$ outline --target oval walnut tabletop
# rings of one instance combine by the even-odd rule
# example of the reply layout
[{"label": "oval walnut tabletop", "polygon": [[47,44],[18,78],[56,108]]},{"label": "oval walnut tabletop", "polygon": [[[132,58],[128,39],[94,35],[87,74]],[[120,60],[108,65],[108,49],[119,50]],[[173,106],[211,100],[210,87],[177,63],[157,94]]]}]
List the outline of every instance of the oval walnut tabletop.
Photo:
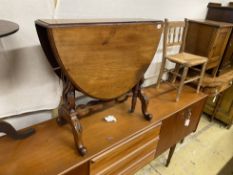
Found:
[{"label": "oval walnut tabletop", "polygon": [[0,20],[0,37],[2,37],[10,35],[18,31],[19,29],[19,25],[13,22],[5,20]]},{"label": "oval walnut tabletop", "polygon": [[[140,80],[149,66],[153,58],[160,40],[162,29],[161,21],[129,20],[115,19],[114,21],[102,20],[88,20],[40,20],[36,21],[37,29],[43,49],[43,44],[50,45],[51,51],[53,56],[65,74],[72,82],[77,90],[78,89],[89,96],[100,99],[112,99],[120,96],[134,87]],[[45,35],[44,30],[48,30]],[[42,41],[46,39],[48,42]]]}]

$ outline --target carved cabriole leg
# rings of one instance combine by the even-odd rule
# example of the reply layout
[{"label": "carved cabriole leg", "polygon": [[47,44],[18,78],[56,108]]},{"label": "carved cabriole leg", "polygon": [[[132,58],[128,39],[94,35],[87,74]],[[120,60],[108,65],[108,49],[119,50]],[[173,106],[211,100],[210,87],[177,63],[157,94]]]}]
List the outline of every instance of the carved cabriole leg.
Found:
[{"label": "carved cabriole leg", "polygon": [[149,103],[148,99],[143,93],[141,87],[142,82],[143,84],[143,79],[132,89],[133,93],[132,100],[131,108],[130,112],[134,112],[136,104],[137,98],[138,97],[140,99],[141,103],[141,109],[145,119],[149,121],[152,119],[152,115],[147,112],[148,103]]},{"label": "carved cabriole leg", "polygon": [[138,95],[139,98],[141,102],[141,109],[145,119],[149,121],[151,120],[153,116],[147,112],[147,108],[149,103],[148,99],[145,95],[144,93],[143,95],[143,92],[140,88]]},{"label": "carved cabriole leg", "polygon": [[177,62],[174,69],[174,73],[176,73],[172,75],[172,79],[171,80],[172,84],[176,83],[177,75],[179,72],[180,66]]},{"label": "carved cabriole leg", "polygon": [[69,122],[72,128],[72,130],[76,147],[78,150],[81,156],[83,156],[87,153],[87,149],[84,146],[82,139],[82,130],[80,122],[76,112],[75,96],[75,92],[74,88],[70,82],[69,81],[65,83],[65,87],[63,91],[63,103],[59,108],[59,115],[58,120],[57,120],[60,125],[65,123],[65,121]]},{"label": "carved cabriole leg", "polygon": [[190,67],[185,66],[183,71],[181,79],[177,92],[176,98],[176,102],[178,102],[180,98],[181,93],[184,85],[185,79],[186,79],[189,68]]},{"label": "carved cabriole leg", "polygon": [[62,76],[63,86],[62,101],[58,109],[58,112],[57,123],[61,126],[67,123],[69,121],[65,119],[68,117],[64,117],[67,115],[66,111],[69,111],[69,107],[67,103],[68,103],[67,100],[67,95],[69,91],[71,85],[65,78],[63,74],[62,73],[61,78]]}]

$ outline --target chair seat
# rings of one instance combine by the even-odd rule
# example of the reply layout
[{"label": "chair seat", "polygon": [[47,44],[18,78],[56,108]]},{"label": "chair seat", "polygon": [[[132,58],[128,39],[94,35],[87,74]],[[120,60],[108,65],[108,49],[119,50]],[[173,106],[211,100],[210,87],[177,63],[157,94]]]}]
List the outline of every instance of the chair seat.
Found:
[{"label": "chair seat", "polygon": [[176,63],[185,65],[186,66],[190,66],[188,67],[193,66],[203,64],[208,61],[208,58],[206,57],[196,55],[184,52],[179,53],[174,55],[170,55],[166,57],[169,60]]}]

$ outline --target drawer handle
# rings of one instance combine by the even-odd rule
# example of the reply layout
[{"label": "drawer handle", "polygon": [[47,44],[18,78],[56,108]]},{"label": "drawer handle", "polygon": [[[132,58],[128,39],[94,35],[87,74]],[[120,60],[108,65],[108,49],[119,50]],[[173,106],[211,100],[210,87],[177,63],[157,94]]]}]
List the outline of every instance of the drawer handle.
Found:
[{"label": "drawer handle", "polygon": [[190,119],[192,114],[191,109],[188,109],[186,113],[184,124],[185,127],[188,127],[190,124]]}]

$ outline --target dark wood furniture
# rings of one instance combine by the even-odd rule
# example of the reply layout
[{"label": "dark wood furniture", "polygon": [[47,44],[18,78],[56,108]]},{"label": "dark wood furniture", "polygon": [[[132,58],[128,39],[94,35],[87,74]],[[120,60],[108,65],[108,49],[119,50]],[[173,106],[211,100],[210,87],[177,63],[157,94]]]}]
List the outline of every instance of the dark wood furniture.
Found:
[{"label": "dark wood furniture", "polygon": [[[184,23],[184,21],[168,21],[168,19],[165,19],[164,31],[163,38],[163,55],[162,62],[158,79],[157,83],[157,87],[159,87],[160,83],[162,80],[163,74],[168,72],[172,74],[173,74],[173,81],[172,79],[173,86],[176,82],[177,75],[180,79],[180,81],[178,86],[177,91],[176,101],[179,101],[183,86],[188,83],[196,81],[198,81],[197,89],[197,93],[199,93],[206,66],[208,59],[207,57],[203,57],[198,55],[191,54],[184,51],[186,36],[188,28],[188,23],[186,18]],[[201,66],[201,70],[198,70],[195,76],[189,77],[187,76],[189,71],[189,70],[197,66]],[[175,45],[175,47],[180,46],[180,49],[178,53],[174,54],[168,54],[168,50],[172,48],[174,48]],[[166,62],[169,61],[175,63],[175,69],[166,69]],[[179,74],[181,68],[182,72],[180,73]]]},{"label": "dark wood furniture", "polygon": [[[42,46],[52,66],[57,66],[61,69],[62,78],[64,86],[62,103],[59,108],[59,116],[58,120],[59,124],[63,124],[67,121],[71,125],[76,146],[81,155],[85,155],[87,150],[82,141],[82,128],[79,119],[83,116],[94,111],[94,107],[100,103],[103,105],[113,99],[117,102],[127,100],[128,93],[132,91],[132,104],[130,112],[134,112],[137,97],[140,99],[142,112],[146,120],[151,120],[152,115],[147,112],[148,99],[142,92],[140,87],[143,81],[143,77],[152,60],[157,49],[162,31],[162,21],[158,21],[131,19],[118,19],[114,20],[36,20],[36,26],[37,32]],[[89,110],[84,109],[84,106],[78,107],[75,101],[75,90],[80,91],[86,95],[100,100],[88,104]],[[129,111],[125,110],[126,114]]]},{"label": "dark wood furniture", "polygon": [[[125,103],[121,103],[105,110],[94,114],[81,120],[83,126],[85,130],[83,134],[84,139],[89,151],[84,157],[80,156],[73,147],[73,139],[68,126],[58,127],[54,119],[36,126],[37,132],[33,137],[18,141],[13,141],[7,137],[0,138],[0,174],[8,175],[15,174],[35,174],[33,175],[41,174],[45,175],[58,174],[76,174],[80,175],[97,174],[123,174],[127,175],[132,174],[147,164],[157,156],[180,141],[182,138],[195,130],[199,121],[201,112],[206,96],[202,93],[196,94],[194,89],[184,86],[183,95],[179,102],[175,103],[173,99],[176,97],[176,91],[168,85],[162,84],[159,90],[154,87],[145,89],[145,93],[150,99],[150,103],[148,109],[154,116],[150,122],[144,120],[141,116],[140,106],[137,106],[134,113],[127,113],[124,111],[131,107],[131,101],[127,100]],[[109,114],[116,116],[118,122],[114,123],[107,123],[102,119]],[[190,123],[186,128],[183,122],[187,117],[190,118]]]},{"label": "dark wood furniture", "polygon": [[205,70],[209,70],[213,77],[215,77],[219,68],[225,48],[229,39],[232,28],[232,24],[228,23],[220,22],[209,20],[189,20],[188,23],[188,29],[187,34],[184,51],[187,52],[206,57],[208,58],[208,62]]},{"label": "dark wood furniture", "polygon": [[[4,133],[15,139],[22,139],[27,137],[33,134],[36,131],[32,128],[29,128],[20,132],[17,132],[13,126],[9,123],[5,121],[2,120],[4,119],[0,119],[0,133]],[[2,38],[10,35],[13,34],[19,30],[19,28],[18,24],[15,23],[10,21],[4,20],[0,20],[0,39]]]},{"label": "dark wood furniture", "polygon": [[[209,3],[208,6],[208,11],[206,17],[206,19],[211,20],[223,22],[233,23],[233,8],[232,3],[228,3],[230,4],[227,6],[223,6],[219,3]],[[226,48],[224,52],[223,58],[219,67],[218,73],[221,74],[227,71],[233,67],[233,33],[232,31]]]},{"label": "dark wood furniture", "polygon": [[[207,103],[204,108],[204,112],[211,116],[211,120],[213,120],[213,118],[217,118],[219,120],[223,122],[227,125],[227,128],[230,128],[232,126],[233,116],[233,87],[231,86],[233,78],[233,44],[232,46],[233,38],[233,33],[232,31],[229,40],[225,49],[224,52],[223,58],[219,67],[218,76],[219,74],[219,80],[214,80],[220,83],[217,85],[223,89],[224,90],[220,93],[216,95],[218,96],[208,98]],[[219,3],[209,3],[208,6],[208,11],[206,17],[206,19],[223,22],[233,23],[233,7],[231,1],[228,6],[223,6]]]},{"label": "dark wood furniture", "polygon": [[231,87],[214,97],[209,97],[205,106],[204,111],[206,113],[211,116],[211,121],[215,118],[221,121],[227,125],[225,126],[229,129],[232,126],[233,122],[233,86],[231,86]]}]

